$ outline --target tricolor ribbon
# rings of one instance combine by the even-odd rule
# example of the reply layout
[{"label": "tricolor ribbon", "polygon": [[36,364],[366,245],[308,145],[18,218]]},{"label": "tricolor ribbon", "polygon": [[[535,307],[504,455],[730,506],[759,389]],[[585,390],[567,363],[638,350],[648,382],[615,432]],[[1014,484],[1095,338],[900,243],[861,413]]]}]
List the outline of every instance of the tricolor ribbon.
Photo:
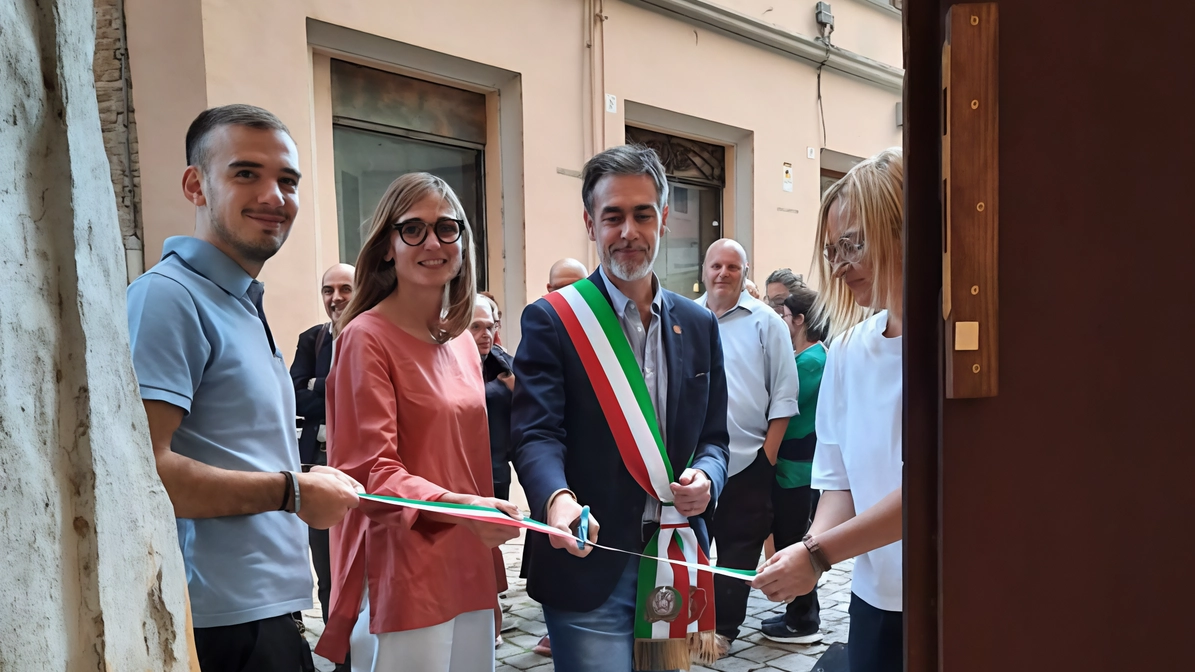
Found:
[{"label": "tricolor ribbon", "polygon": [[[464,518],[529,530],[574,541],[582,541],[579,537],[531,518],[515,519],[498,509],[489,507],[414,500],[371,494],[361,494],[361,499],[445,515]],[[663,559],[667,564],[674,565],[682,569],[723,575],[732,578],[749,581],[755,577],[756,572],[749,570],[739,570],[712,566],[689,560],[689,554],[682,557]],[[599,549],[655,560],[660,559],[653,556],[599,544],[586,540],[585,543]]]}]

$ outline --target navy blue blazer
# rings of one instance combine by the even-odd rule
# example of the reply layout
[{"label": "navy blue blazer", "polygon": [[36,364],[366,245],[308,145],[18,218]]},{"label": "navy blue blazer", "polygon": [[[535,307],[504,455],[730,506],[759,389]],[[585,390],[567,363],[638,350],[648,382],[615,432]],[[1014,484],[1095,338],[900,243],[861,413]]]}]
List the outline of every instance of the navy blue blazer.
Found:
[{"label": "navy blue blazer", "polygon": [[[514,364],[516,380],[512,408],[513,462],[535,519],[546,520],[546,500],[559,489],[572,489],[600,524],[598,543],[641,553],[652,530],[645,532],[642,520],[647,495],[626,469],[580,358],[556,312],[543,298],[523,309],[521,338]],[[727,393],[717,321],[710,311],[690,300],[662,289],[662,339],[667,362],[667,404],[664,440],[675,477],[690,465],[705,472],[712,482],[712,501],[703,515],[689,519],[702,547],[709,553],[708,527],[717,497],[726,482],[728,458]],[[591,611],[608,599],[631,556],[598,549],[583,559],[551,547],[545,535],[529,534],[525,549],[529,596],[543,604],[566,611]],[[611,299],[599,272],[589,277],[607,299]]]},{"label": "navy blue blazer", "polygon": [[[328,331],[328,322],[310,328],[301,334],[298,341],[295,357],[290,368],[296,396],[296,414],[303,417],[302,432],[299,440],[300,458],[303,464],[315,464],[317,460],[317,439],[319,426],[326,423],[325,384],[331,366],[333,338]],[[308,382],[311,378],[315,381],[313,389],[308,390]]]}]

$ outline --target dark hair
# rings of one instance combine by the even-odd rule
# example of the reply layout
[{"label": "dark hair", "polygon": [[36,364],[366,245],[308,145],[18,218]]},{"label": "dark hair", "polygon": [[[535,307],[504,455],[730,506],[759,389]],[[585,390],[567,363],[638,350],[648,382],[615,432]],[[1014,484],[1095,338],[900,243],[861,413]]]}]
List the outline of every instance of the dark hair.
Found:
[{"label": "dark hair", "polygon": [[[786,287],[790,294],[796,293],[799,289],[807,287],[803,280],[803,276],[799,274],[794,274],[792,270],[788,268],[781,268],[771,273],[768,277],[765,284],[765,292],[766,290],[766,285],[776,283],[782,284]],[[798,313],[794,312],[794,315]]]},{"label": "dark hair", "polygon": [[669,190],[664,168],[655,150],[641,145],[631,144],[610,148],[594,156],[587,161],[582,171],[582,198],[585,209],[591,217],[595,216],[592,207],[592,196],[598,182],[607,175],[648,175],[653,179],[659,200],[658,205],[662,209],[668,200]]},{"label": "dark hair", "polygon": [[263,108],[244,104],[232,104],[205,110],[200,113],[191,124],[185,137],[187,166],[203,166],[208,157],[206,143],[207,136],[216,129],[223,126],[234,125],[244,126],[256,129],[281,131],[291,136],[289,130],[277,116]]},{"label": "dark hair", "polygon": [[815,324],[816,320],[812,319],[811,312],[818,296],[816,291],[802,284],[783,301],[783,305],[788,308],[793,316],[805,315],[806,339],[814,342],[823,340],[825,335]]}]

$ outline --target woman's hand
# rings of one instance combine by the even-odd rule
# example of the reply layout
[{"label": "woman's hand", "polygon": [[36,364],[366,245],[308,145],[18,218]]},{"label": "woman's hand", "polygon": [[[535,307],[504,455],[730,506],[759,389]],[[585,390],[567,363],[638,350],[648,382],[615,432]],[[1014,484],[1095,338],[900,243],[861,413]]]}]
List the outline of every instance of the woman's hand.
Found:
[{"label": "woman's hand", "polygon": [[796,543],[776,553],[762,565],[757,575],[749,585],[762,591],[768,599],[775,602],[790,602],[797,597],[811,592],[816,586],[820,573],[814,570],[806,547],[801,543]]},{"label": "woman's hand", "polygon": [[[465,518],[448,516],[435,516],[437,520],[454,523],[463,526],[474,534],[490,549],[519,536],[519,528],[500,524]],[[522,520],[523,516],[518,507],[508,501],[495,498],[455,493],[447,493],[438,500],[446,503],[485,507],[497,509],[516,520]]]}]

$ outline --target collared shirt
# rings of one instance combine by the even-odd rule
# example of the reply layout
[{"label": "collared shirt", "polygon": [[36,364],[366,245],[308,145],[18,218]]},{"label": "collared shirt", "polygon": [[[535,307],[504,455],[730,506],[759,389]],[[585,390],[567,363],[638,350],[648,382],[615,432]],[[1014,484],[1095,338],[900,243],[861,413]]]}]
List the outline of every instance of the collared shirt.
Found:
[{"label": "collared shirt", "polygon": [[666,433],[667,369],[667,359],[664,352],[661,330],[662,295],[658,281],[653,276],[653,292],[650,321],[646,328],[642,322],[641,315],[635,303],[627,297],[611,282],[603,267],[599,267],[599,271],[609,293],[614,311],[629,342],[645,381],[656,415],[661,435]]},{"label": "collared shirt", "polygon": [[[611,281],[603,267],[598,267],[611,299],[613,309],[627,338],[643,376],[654,408],[661,437],[666,438],[667,380],[667,359],[663,347],[662,326],[662,294],[658,280],[653,276],[653,294],[650,322],[645,328],[637,305],[622,293]],[[659,503],[652,495],[647,495],[644,518],[645,522],[659,521]]]},{"label": "collared shirt", "polygon": [[[763,446],[770,420],[798,415],[798,379],[792,345],[787,326],[773,309],[744,291],[733,308],[717,317],[723,350],[728,397],[728,424],[730,457],[728,477],[739,473],[752,463]],[[708,294],[696,299],[700,305],[707,307]]]},{"label": "collared shirt", "polygon": [[[143,399],[167,402],[184,410],[184,416],[170,443],[174,453],[223,469],[261,472],[300,471],[293,384],[262,313],[263,286],[218,248],[202,240],[186,236],[166,239],[161,261],[128,286],[127,307],[133,361]],[[177,520],[179,540],[186,567],[194,627],[201,628],[239,624],[311,608],[312,584],[307,552],[307,528],[297,516],[282,511],[251,515]]]}]

